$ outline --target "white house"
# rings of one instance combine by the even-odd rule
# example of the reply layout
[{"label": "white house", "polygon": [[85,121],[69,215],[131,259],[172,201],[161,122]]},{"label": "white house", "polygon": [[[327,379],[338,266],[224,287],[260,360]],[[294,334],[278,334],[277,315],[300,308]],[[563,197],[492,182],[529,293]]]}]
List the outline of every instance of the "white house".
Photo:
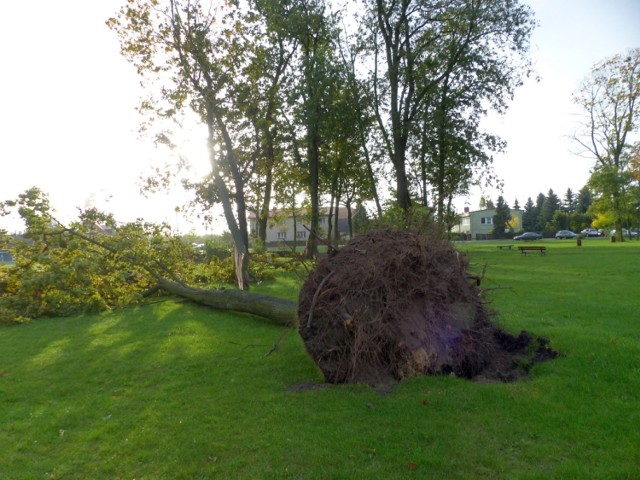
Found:
[{"label": "white house", "polygon": [[[492,238],[492,234],[494,226],[493,219],[496,213],[496,208],[473,211],[466,208],[460,219],[460,223],[452,228],[452,233],[459,233],[468,239],[472,239],[479,240]],[[515,233],[522,229],[522,217],[523,211],[519,209],[510,209],[511,220],[510,227]]]},{"label": "white house", "polygon": [[[296,212],[295,218],[291,211],[275,209],[270,212],[267,228],[265,246],[271,247],[276,246],[301,246],[305,244],[308,238],[309,233],[308,229],[310,222],[306,211],[301,209]],[[348,215],[348,210],[344,207],[339,207],[338,214],[338,230],[341,239],[345,239],[349,236]],[[329,208],[321,206],[320,211],[319,225],[323,236],[328,236],[329,220]],[[258,227],[257,217],[254,212],[250,212],[248,216],[250,237],[256,239]],[[335,213],[331,218],[335,220]]]}]

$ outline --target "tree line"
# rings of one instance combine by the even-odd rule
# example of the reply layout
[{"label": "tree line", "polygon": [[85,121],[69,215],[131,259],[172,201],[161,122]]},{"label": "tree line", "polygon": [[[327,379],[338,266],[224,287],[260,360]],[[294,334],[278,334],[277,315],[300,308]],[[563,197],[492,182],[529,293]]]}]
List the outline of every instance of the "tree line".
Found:
[{"label": "tree line", "polygon": [[[609,198],[598,193],[592,181],[575,193],[569,187],[561,199],[551,188],[546,194],[540,192],[534,200],[529,196],[524,204],[521,225],[513,225],[510,209],[521,209],[517,198],[511,208],[503,196],[499,196],[496,203],[489,199],[482,197],[478,206],[482,209],[495,209],[492,234],[496,238],[504,237],[509,234],[524,231],[538,232],[545,236],[553,236],[557,230],[570,230],[578,233],[589,227],[608,230],[615,228],[614,213],[611,209]],[[627,208],[617,212],[621,220],[622,228],[630,229],[637,229],[640,225],[640,189],[637,185],[629,184],[622,204]],[[599,176],[595,173],[591,178]]]},{"label": "tree line", "polygon": [[632,48],[627,52],[607,58],[595,64],[573,95],[573,101],[578,106],[580,113],[575,131],[572,137],[579,149],[578,154],[594,161],[589,180],[573,201],[573,193],[568,189],[562,203],[550,189],[547,195],[539,194],[535,203],[529,198],[526,204],[523,219],[523,229],[549,233],[554,229],[569,229],[578,231],[585,226],[613,229],[617,240],[623,241],[622,229],[638,228],[640,224],[640,150],[638,113],[640,94],[640,48]]},{"label": "tree line", "polygon": [[[322,201],[334,207],[370,202],[376,215],[403,227],[427,219],[447,230],[458,220],[451,201],[479,182],[499,183],[492,166],[492,155],[506,147],[497,135],[480,129],[480,121],[490,108],[503,113],[514,91],[530,72],[529,38],[535,23],[531,9],[517,1],[360,0],[355,14],[323,0],[240,0],[234,1],[130,0],[108,24],[120,37],[123,54],[135,64],[148,97],[139,105],[147,120],[142,125],[159,142],[173,148],[182,123],[192,115],[206,128],[211,173],[198,181],[182,183],[193,193],[194,202],[207,208],[221,203],[234,248],[232,269],[236,286],[247,290],[259,264],[250,267],[248,215],[253,212],[258,219],[257,237],[264,240],[271,210],[275,207],[304,216],[310,230],[305,254],[312,258],[317,250],[319,209]],[[134,284],[137,297],[155,285],[184,287],[215,275],[185,261],[194,253],[175,240],[165,227],[139,223],[117,226],[115,236],[97,245],[91,224],[99,221],[116,227],[115,219],[95,211],[82,212],[79,221],[68,227],[55,222],[45,194],[32,188],[18,199],[0,203],[0,214],[16,209],[27,222],[30,242],[19,245],[16,265],[0,272],[0,302],[16,313],[40,304],[37,312],[60,313],[56,308],[82,308],[91,299],[100,308],[127,303]],[[522,228],[544,232],[567,227],[577,231],[590,220],[593,226],[631,226],[639,218],[640,143],[633,141],[638,126],[635,103],[640,93],[640,48],[597,63],[574,98],[586,114],[574,138],[596,161],[589,184],[575,196],[567,191],[563,202],[551,191],[526,201]],[[175,172],[167,171],[150,180],[150,186],[162,185]],[[498,198],[498,211],[509,210],[504,198]],[[12,241],[0,230],[0,247]],[[385,204],[384,189],[392,194]]]},{"label": "tree line", "polygon": [[[584,186],[576,195],[569,187],[561,199],[551,188],[546,194],[538,193],[535,202],[529,197],[522,208],[516,198],[511,208],[502,195],[498,196],[496,204],[490,199],[481,197],[479,207],[483,209],[495,209],[492,234],[496,238],[503,238],[514,233],[525,231],[539,232],[545,236],[552,236],[558,230],[571,230],[577,233],[593,224],[593,200],[591,192],[588,186]],[[522,209],[522,224],[516,224],[510,213],[512,208],[518,210]]]},{"label": "tree line", "polygon": [[423,207],[432,209],[437,223],[450,226],[455,220],[452,198],[466,194],[475,182],[496,182],[491,156],[506,146],[496,134],[482,130],[480,122],[489,110],[504,112],[515,90],[530,73],[529,41],[535,22],[531,8],[518,1],[362,0],[344,7],[328,0],[131,0],[107,23],[120,37],[123,54],[135,65],[148,94],[140,108],[147,116],[146,126],[161,142],[172,146],[177,124],[191,114],[207,127],[211,175],[188,185],[201,205],[221,204],[234,242],[238,286],[248,289],[248,211],[258,217],[257,238],[264,242],[270,211],[276,206],[294,213],[304,210],[310,230],[305,253],[311,258],[317,252],[319,209],[323,200],[334,208],[370,201],[380,217],[384,201],[381,191],[390,191],[395,205],[402,211]]}]

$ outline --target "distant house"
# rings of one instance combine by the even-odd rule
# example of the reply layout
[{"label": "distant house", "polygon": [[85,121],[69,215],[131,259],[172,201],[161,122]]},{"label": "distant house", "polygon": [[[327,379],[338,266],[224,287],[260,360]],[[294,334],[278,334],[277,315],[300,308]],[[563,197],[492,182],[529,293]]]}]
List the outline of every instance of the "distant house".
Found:
[{"label": "distant house", "polygon": [[[491,239],[494,227],[493,218],[496,213],[496,208],[473,211],[466,208],[460,219],[460,223],[452,228],[452,233],[460,233],[462,238],[480,240]],[[522,217],[523,211],[519,209],[510,209],[511,220],[509,229],[505,229],[505,233],[511,230],[515,232],[522,230]]]},{"label": "distant house", "polygon": [[[275,209],[270,212],[267,228],[265,246],[269,247],[282,246],[290,247],[293,246],[302,246],[306,244],[309,233],[307,229],[310,223],[306,211],[300,210],[296,213],[294,222],[294,216],[291,212]],[[346,240],[349,234],[348,213],[346,208],[340,207],[338,211],[338,231],[341,239]],[[320,211],[319,226],[324,237],[328,235],[329,223],[329,208],[321,207]],[[251,238],[257,238],[258,224],[255,212],[250,212],[248,220],[249,222],[249,229]],[[335,213],[331,218],[335,220]]]}]

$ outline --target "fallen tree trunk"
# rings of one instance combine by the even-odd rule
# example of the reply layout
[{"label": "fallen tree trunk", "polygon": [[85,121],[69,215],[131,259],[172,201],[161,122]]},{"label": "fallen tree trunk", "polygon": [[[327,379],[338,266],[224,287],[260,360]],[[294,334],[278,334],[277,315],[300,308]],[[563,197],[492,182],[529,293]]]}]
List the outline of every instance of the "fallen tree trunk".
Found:
[{"label": "fallen tree trunk", "polygon": [[248,313],[265,318],[279,325],[295,327],[298,322],[297,303],[289,300],[238,290],[206,290],[194,288],[162,278],[158,278],[158,286],[167,292],[187,299],[199,304],[209,306],[217,309]]}]

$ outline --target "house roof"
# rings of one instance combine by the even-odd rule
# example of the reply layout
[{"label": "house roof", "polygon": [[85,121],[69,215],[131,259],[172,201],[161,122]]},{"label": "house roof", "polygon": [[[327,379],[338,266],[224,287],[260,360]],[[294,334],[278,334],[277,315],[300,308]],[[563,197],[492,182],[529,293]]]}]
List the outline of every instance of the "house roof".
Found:
[{"label": "house roof", "polygon": [[[462,216],[481,213],[483,212],[494,211],[496,210],[495,206],[494,208],[488,208],[471,211],[465,212],[464,211]],[[518,208],[511,208],[508,210],[513,211],[522,211],[522,209]]]}]

